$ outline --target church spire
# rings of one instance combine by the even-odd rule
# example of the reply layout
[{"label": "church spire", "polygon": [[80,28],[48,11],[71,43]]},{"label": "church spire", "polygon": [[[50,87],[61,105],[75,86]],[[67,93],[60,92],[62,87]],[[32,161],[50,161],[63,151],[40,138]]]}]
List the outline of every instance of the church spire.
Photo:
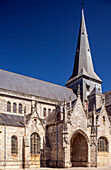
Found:
[{"label": "church spire", "polygon": [[91,54],[89,43],[86,27],[84,15],[83,2],[82,0],[82,13],[80,26],[78,40],[76,51],[75,58],[74,66],[72,75],[69,80],[66,84],[67,85],[71,80],[76,78],[78,76],[84,75],[89,77],[95,80],[96,81],[102,82],[101,80],[94,71],[94,70]]},{"label": "church spire", "polygon": [[81,98],[83,102],[87,101],[87,97],[91,92],[94,89],[95,85],[96,85],[98,89],[102,92],[101,87],[102,80],[98,77],[94,70],[91,53],[89,43],[86,27],[85,19],[84,15],[83,2],[82,0],[82,12],[80,26],[78,39],[76,51],[74,65],[72,76],[71,76],[66,84],[67,87],[72,88],[75,94],[77,94],[78,85],[80,85],[81,94]]}]

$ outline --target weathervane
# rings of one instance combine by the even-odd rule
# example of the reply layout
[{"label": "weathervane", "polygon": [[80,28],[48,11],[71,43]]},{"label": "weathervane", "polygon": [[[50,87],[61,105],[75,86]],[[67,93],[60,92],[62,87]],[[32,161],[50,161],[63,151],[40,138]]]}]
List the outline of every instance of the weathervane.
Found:
[{"label": "weathervane", "polygon": [[84,1],[82,0],[82,9],[84,5]]}]

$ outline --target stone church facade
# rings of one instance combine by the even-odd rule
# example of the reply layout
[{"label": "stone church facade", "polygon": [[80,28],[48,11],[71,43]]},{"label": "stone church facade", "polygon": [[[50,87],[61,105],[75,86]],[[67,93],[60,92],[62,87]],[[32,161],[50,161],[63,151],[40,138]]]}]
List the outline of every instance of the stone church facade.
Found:
[{"label": "stone church facade", "polygon": [[88,167],[107,166],[111,166],[111,90],[103,94],[101,86],[102,81],[94,71],[87,33],[83,8],[82,13],[79,33],[73,73],[64,87],[24,76],[2,70],[0,70],[0,147],[0,168],[16,168],[39,167],[61,167],[84,166]]}]

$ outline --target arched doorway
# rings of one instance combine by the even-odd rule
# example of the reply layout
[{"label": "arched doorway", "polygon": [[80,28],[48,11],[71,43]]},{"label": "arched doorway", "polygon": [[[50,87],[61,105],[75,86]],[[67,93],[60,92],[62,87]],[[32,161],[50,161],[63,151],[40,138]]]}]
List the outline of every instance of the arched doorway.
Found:
[{"label": "arched doorway", "polygon": [[77,132],[72,136],[70,144],[71,149],[70,147],[71,154],[70,157],[71,155],[71,160],[72,166],[79,166],[77,167],[87,166],[88,162],[88,145],[85,137],[81,133]]}]

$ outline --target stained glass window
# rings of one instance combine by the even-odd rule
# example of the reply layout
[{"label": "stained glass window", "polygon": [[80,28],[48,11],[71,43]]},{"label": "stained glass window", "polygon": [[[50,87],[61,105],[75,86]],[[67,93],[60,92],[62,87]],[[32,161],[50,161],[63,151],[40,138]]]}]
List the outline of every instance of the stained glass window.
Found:
[{"label": "stained glass window", "polygon": [[101,152],[108,152],[108,142],[106,138],[102,137],[100,137],[98,141],[98,151]]},{"label": "stained glass window", "polygon": [[30,151],[32,155],[40,154],[40,139],[39,135],[35,132],[31,135],[31,140],[30,138],[31,142],[30,140],[31,144],[31,150]]},{"label": "stained glass window", "polygon": [[13,154],[17,154],[18,152],[18,146],[17,137],[16,136],[12,136],[11,139],[11,153]]}]

